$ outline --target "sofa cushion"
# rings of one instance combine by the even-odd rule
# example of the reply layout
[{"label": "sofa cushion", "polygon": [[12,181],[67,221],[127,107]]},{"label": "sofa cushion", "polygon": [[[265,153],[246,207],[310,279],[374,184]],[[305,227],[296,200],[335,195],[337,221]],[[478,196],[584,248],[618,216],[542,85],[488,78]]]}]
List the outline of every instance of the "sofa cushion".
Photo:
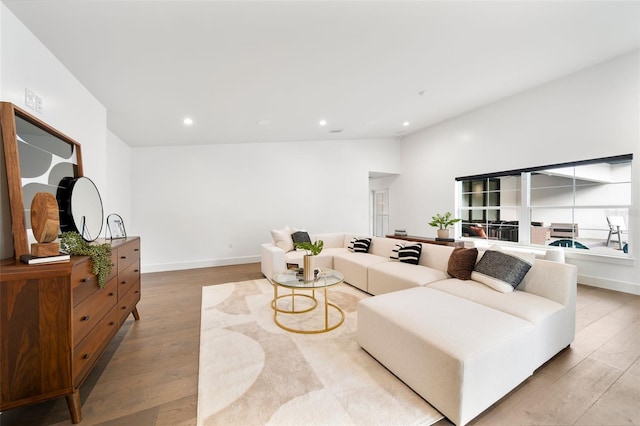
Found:
[{"label": "sofa cushion", "polygon": [[390,262],[388,258],[379,256],[369,253],[353,253],[348,251],[344,253],[334,254],[333,259],[334,269],[340,271],[344,276],[344,281],[364,291],[368,292],[367,275],[367,271],[368,267],[374,264],[385,262],[386,263]]},{"label": "sofa cushion", "polygon": [[286,252],[292,251],[294,247],[293,242],[291,236],[291,230],[288,225],[281,229],[272,229],[271,233],[274,244],[279,248]]},{"label": "sofa cushion", "polygon": [[478,254],[477,248],[467,248],[457,247],[451,254],[448,265],[447,272],[453,277],[468,281],[471,277],[471,274],[475,267]]},{"label": "sofa cushion", "polygon": [[487,250],[476,265],[474,270],[471,275],[471,278],[503,293],[511,292],[520,284],[524,277],[531,267],[531,263],[527,262],[521,258],[495,250]]},{"label": "sofa cushion", "polygon": [[352,252],[359,253],[368,253],[370,245],[371,245],[371,238],[359,238],[361,239],[354,238],[351,242],[349,246],[349,248]]},{"label": "sofa cushion", "polygon": [[429,288],[418,287],[364,299],[358,304],[357,339],[359,345],[454,423],[459,425],[467,423],[510,391],[532,374],[535,367],[532,349],[534,328],[532,324],[521,319],[467,300]]},{"label": "sofa cushion", "polygon": [[415,265],[418,265],[422,249],[422,244],[418,243],[414,244],[406,245],[398,250],[398,259],[400,262],[407,263]]},{"label": "sofa cushion", "polygon": [[382,294],[414,287],[421,286],[440,280],[447,279],[448,275],[443,271],[423,266],[393,261],[373,264],[368,267],[368,292],[374,295]]},{"label": "sofa cushion", "polygon": [[506,294],[497,292],[483,284],[472,280],[463,280],[451,278],[449,279],[430,283],[427,287],[448,293],[460,297],[523,319],[532,323],[536,324],[558,311],[563,310],[563,305],[540,296],[522,291],[517,290]]}]

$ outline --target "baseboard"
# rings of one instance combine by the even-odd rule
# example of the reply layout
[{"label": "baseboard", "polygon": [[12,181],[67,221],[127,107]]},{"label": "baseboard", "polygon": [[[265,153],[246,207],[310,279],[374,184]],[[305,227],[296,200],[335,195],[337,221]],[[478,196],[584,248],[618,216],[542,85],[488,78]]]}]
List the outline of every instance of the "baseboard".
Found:
[{"label": "baseboard", "polygon": [[141,264],[141,273],[160,272],[201,268],[251,263],[259,263],[261,259],[260,256],[244,256],[246,257],[223,258],[200,261],[195,261],[174,263],[147,265]]},{"label": "baseboard", "polygon": [[589,286],[622,292],[636,295],[640,295],[640,285],[634,283],[605,279],[605,278],[582,275],[578,274],[578,283]]}]

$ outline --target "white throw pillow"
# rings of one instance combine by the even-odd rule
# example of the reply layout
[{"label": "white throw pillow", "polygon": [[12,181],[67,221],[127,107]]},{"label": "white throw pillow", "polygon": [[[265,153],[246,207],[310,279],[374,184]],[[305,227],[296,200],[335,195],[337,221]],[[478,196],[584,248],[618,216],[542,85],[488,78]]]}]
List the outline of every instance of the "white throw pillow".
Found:
[{"label": "white throw pillow", "polygon": [[288,225],[284,227],[286,228],[280,229],[275,229],[271,230],[271,233],[274,244],[281,249],[286,252],[292,251],[294,249],[293,242],[291,236],[291,230]]}]

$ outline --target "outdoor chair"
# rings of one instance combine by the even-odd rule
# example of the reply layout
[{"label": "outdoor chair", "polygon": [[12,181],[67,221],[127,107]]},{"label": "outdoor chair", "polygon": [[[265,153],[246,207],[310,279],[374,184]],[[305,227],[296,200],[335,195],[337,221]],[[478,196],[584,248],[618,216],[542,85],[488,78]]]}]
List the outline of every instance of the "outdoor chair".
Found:
[{"label": "outdoor chair", "polygon": [[612,237],[612,236],[617,235],[618,243],[620,250],[623,250],[622,234],[628,233],[627,229],[625,224],[624,217],[620,216],[606,216],[609,228],[609,232],[606,244],[608,247]]}]

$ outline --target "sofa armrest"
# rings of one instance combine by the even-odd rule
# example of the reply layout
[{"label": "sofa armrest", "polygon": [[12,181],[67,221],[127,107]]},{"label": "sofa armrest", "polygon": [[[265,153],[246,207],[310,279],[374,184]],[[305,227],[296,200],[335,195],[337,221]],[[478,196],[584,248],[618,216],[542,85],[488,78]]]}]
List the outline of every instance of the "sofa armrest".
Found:
[{"label": "sofa armrest", "polygon": [[536,259],[533,265],[524,278],[518,289],[524,291],[549,299],[575,310],[577,286],[577,268],[575,265],[540,259]]},{"label": "sofa armrest", "polygon": [[266,278],[270,280],[275,273],[281,272],[286,269],[285,258],[285,251],[271,243],[263,243],[261,246],[261,271]]}]

